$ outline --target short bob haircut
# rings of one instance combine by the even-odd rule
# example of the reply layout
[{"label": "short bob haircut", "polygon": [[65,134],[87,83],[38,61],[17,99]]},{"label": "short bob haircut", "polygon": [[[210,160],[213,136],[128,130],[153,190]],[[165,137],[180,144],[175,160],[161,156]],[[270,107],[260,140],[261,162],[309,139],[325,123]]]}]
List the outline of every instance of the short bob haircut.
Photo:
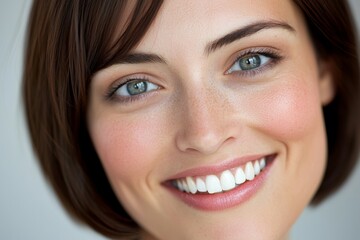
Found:
[{"label": "short bob haircut", "polygon": [[[146,32],[161,6],[161,1],[74,0],[70,1],[52,0],[34,0],[29,21],[23,80],[23,95],[28,126],[33,146],[43,171],[63,205],[74,218],[90,226],[107,237],[121,239],[131,239],[136,237],[139,232],[139,227],[123,208],[113,192],[87,131],[86,120],[88,89],[93,73],[118,61],[136,46]],[[323,181],[311,203],[318,203],[341,186],[350,174],[358,157],[360,132],[360,97],[359,66],[355,28],[346,0],[293,0],[303,14],[319,60],[328,63],[331,67],[336,89],[335,98],[323,110],[326,127],[328,147],[328,156],[326,172]],[[119,28],[119,22],[124,24]]]}]

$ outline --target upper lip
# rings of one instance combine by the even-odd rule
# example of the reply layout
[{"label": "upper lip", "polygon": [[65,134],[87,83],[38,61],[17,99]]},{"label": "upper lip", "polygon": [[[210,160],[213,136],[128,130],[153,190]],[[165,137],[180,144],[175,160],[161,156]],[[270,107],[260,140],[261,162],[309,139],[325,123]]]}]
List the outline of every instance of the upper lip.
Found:
[{"label": "upper lip", "polygon": [[230,169],[244,165],[248,162],[258,160],[264,157],[271,155],[272,154],[257,154],[253,155],[249,155],[236,158],[227,161],[223,161],[217,164],[213,165],[202,166],[189,169],[177,173],[169,178],[169,180],[172,180],[184,178],[190,176],[203,176],[207,175],[216,174],[224,171]]}]

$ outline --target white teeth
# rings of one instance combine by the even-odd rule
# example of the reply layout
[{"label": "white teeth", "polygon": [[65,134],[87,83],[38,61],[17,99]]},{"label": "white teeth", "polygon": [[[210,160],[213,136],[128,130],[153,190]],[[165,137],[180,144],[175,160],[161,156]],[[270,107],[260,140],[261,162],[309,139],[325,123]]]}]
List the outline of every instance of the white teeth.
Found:
[{"label": "white teeth", "polygon": [[220,178],[221,186],[221,187],[223,191],[227,191],[232,189],[236,186],[234,177],[232,173],[228,170],[227,170],[222,173]]},{"label": "white teeth", "polygon": [[197,192],[197,188],[195,183],[193,179],[191,177],[187,177],[186,179],[188,187],[189,187],[189,191],[193,194],[195,194]]},{"label": "white teeth", "polygon": [[245,171],[246,179],[249,180],[253,180],[255,176],[254,171],[253,164],[250,162],[248,162],[245,167]]},{"label": "white teeth", "polygon": [[260,161],[260,168],[261,170],[265,168],[266,164],[265,158],[262,158]]},{"label": "white teeth", "polygon": [[182,184],[180,180],[177,180],[177,185],[180,191],[184,191],[183,185]]},{"label": "white teeth", "polygon": [[266,158],[264,157],[260,159],[253,162],[247,162],[243,171],[243,167],[239,167],[235,169],[231,170],[226,170],[219,175],[211,175],[200,177],[193,178],[189,176],[185,178],[179,179],[173,182],[174,186],[178,188],[181,191],[188,193],[196,194],[198,192],[204,193],[207,192],[211,194],[232,190],[237,186],[247,181],[253,180],[266,166]]},{"label": "white teeth", "polygon": [[222,192],[222,190],[219,178],[217,176],[213,175],[210,175],[206,177],[206,187],[208,191],[208,193],[212,194],[215,193]]},{"label": "white teeth", "polygon": [[185,192],[189,193],[190,191],[188,186],[186,182],[184,181],[182,181],[183,188]]},{"label": "white teeth", "polygon": [[259,162],[257,159],[254,165],[254,171],[255,175],[258,175],[260,172],[261,171]]},{"label": "white teeth", "polygon": [[242,168],[240,166],[236,171],[235,176],[235,180],[236,184],[241,184],[245,182],[246,181],[246,177],[244,172]]},{"label": "white teeth", "polygon": [[196,186],[198,191],[201,192],[207,192],[206,185],[204,181],[200,178],[197,178],[196,181]]}]

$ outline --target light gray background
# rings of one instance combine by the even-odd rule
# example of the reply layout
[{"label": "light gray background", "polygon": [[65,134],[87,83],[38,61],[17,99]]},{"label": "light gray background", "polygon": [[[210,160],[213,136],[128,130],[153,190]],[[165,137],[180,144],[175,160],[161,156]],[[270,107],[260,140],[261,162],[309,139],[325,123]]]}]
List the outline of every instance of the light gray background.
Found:
[{"label": "light gray background", "polygon": [[[75,224],[64,212],[46,183],[38,168],[29,144],[23,118],[23,112],[20,95],[20,91],[22,64],[23,42],[26,22],[31,2],[30,0],[0,0],[0,145],[0,151],[2,155],[0,162],[0,239],[9,240],[18,240],[22,239],[39,240],[47,239],[56,240],[72,239],[81,240],[98,240],[105,239],[87,228]],[[319,207],[306,209],[294,227],[292,233],[292,240],[306,240],[325,239],[331,240],[346,239],[360,239],[360,163],[358,165],[355,173],[345,187],[337,194]],[[360,27],[360,0],[351,0],[357,22]]]}]

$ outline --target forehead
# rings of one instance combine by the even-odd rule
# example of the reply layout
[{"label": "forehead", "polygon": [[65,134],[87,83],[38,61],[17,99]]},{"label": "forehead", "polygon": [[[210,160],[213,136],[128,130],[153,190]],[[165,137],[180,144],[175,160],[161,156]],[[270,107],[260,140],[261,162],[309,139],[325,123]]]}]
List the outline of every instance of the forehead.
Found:
[{"label": "forehead", "polygon": [[194,47],[194,49],[199,49],[204,47],[205,43],[209,42],[232,31],[237,28],[256,22],[266,20],[284,21],[296,29],[303,26],[302,17],[295,5],[289,0],[192,0],[169,0],[164,3],[149,30],[145,35],[135,50],[142,51],[167,52],[175,47],[185,48]]}]

